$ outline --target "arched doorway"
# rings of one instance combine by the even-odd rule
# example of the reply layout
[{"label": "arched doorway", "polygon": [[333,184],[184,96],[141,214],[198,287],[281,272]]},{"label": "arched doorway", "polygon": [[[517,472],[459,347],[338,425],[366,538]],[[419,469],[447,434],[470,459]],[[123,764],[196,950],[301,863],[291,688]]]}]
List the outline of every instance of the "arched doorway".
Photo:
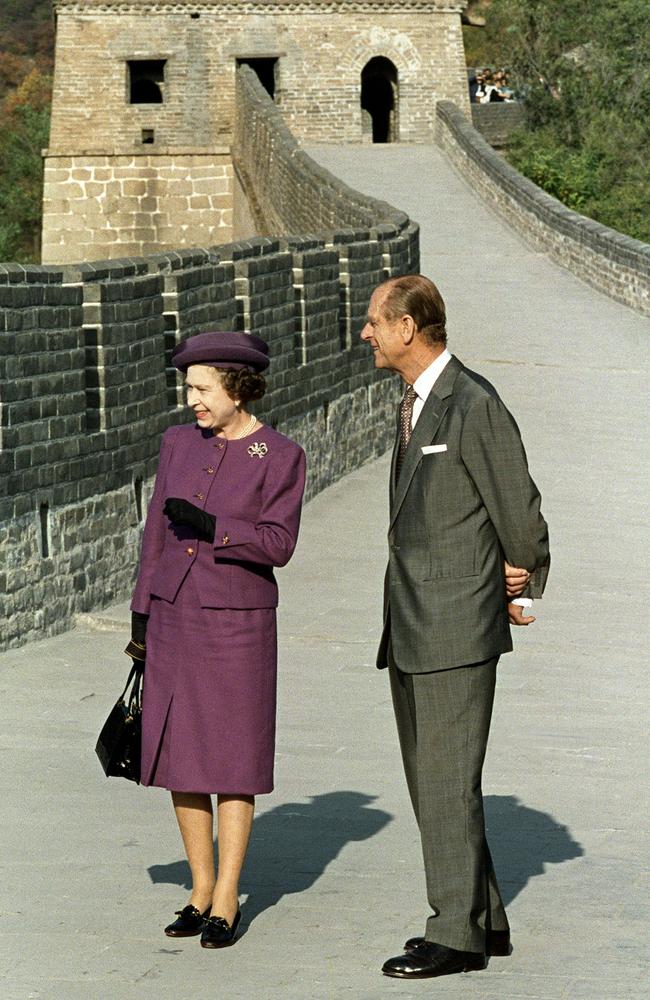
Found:
[{"label": "arched doorway", "polygon": [[387,143],[397,141],[398,79],[397,69],[390,59],[379,56],[371,59],[361,71],[361,106],[364,119],[364,132],[371,133],[373,143]]}]

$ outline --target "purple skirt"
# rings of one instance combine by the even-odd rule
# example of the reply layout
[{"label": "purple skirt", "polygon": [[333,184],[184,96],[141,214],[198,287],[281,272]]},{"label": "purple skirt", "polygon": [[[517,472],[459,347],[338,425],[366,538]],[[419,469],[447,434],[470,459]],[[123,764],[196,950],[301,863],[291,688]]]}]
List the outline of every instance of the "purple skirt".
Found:
[{"label": "purple skirt", "polygon": [[153,597],[147,631],[147,655],[144,679],[142,729],[142,784],[160,786],[175,791],[253,795],[272,792],[275,737],[277,658],[276,613],[274,608],[237,610],[201,608],[190,571],[173,603]]}]

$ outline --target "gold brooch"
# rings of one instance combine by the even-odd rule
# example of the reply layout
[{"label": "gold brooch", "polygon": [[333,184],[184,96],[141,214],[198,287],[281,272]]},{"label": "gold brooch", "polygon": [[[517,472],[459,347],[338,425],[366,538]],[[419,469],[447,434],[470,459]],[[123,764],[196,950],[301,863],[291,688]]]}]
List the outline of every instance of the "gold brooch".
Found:
[{"label": "gold brooch", "polygon": [[250,457],[257,457],[261,459],[267,454],[268,448],[265,442],[260,443],[256,442],[247,448]]}]

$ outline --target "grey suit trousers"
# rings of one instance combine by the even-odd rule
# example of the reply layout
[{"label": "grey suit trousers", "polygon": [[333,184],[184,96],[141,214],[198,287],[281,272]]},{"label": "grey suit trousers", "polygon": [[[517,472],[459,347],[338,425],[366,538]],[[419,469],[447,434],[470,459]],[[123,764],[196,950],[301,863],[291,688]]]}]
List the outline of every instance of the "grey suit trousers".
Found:
[{"label": "grey suit trousers", "polygon": [[421,835],[428,899],[432,912],[427,922],[425,936],[427,940],[463,951],[484,952],[486,930],[508,931],[508,924],[485,835],[481,777],[489,731],[496,678],[497,656],[480,664],[427,673],[404,673],[398,669],[389,648],[389,672],[393,702],[408,788]]}]

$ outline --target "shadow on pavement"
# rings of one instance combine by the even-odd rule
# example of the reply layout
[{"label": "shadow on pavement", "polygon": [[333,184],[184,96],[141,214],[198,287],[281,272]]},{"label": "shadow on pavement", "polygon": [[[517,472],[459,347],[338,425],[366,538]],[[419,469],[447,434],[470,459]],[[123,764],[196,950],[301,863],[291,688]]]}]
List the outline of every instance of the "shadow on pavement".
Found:
[{"label": "shadow on pavement", "polygon": [[[347,790],[316,795],[307,802],[284,803],[255,818],[251,841],[241,884],[241,891],[251,893],[242,911],[243,922],[248,924],[258,915],[276,904],[284,895],[304,892],[312,886],[349,842],[366,840],[376,835],[392,818],[391,814],[369,806],[377,797]],[[152,882],[177,884],[189,889],[191,884],[189,867],[185,860],[165,865],[153,865],[148,870]]]},{"label": "shadow on pavement", "polygon": [[[244,923],[248,924],[261,913],[277,904],[284,895],[303,893],[313,885],[349,842],[367,840],[376,835],[394,817],[385,811],[370,807],[376,796],[348,790],[315,795],[309,802],[292,802],[279,805],[256,818],[240,890],[250,894],[242,913]],[[548,814],[523,805],[517,797],[488,795],[484,799],[487,834],[505,905],[509,904],[524,888],[531,878],[544,874],[547,865],[572,860],[585,855],[582,846],[573,839],[567,828]],[[184,860],[165,865],[153,865],[148,869],[152,882],[177,884],[190,890],[191,884],[189,866]]]},{"label": "shadow on pavement", "polygon": [[544,874],[547,864],[557,864],[584,856],[584,850],[581,844],[574,840],[567,827],[559,823],[550,815],[523,805],[516,796],[487,795],[484,800],[486,832],[504,904],[508,905],[524,888],[530,878]]}]

